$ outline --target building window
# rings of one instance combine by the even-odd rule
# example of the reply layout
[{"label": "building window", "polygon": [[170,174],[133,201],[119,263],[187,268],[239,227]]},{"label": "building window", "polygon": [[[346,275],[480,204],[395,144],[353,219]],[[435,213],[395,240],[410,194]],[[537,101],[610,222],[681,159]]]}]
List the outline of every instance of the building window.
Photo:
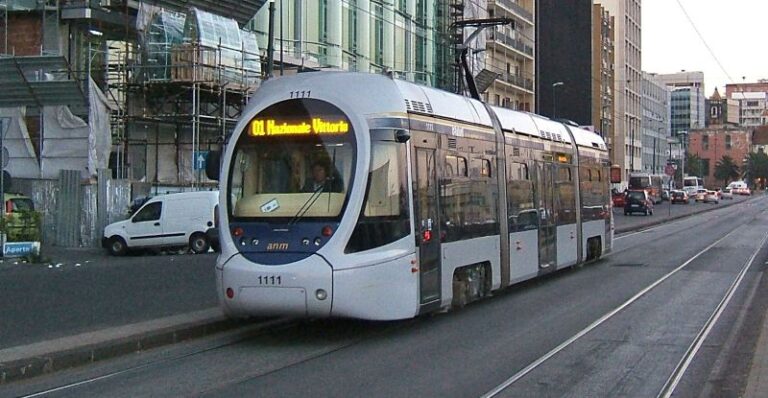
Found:
[{"label": "building window", "polygon": [[725,148],[728,150],[732,149],[732,140],[730,135],[726,135],[725,138]]},{"label": "building window", "polygon": [[708,150],[709,148],[709,139],[708,135],[703,135],[702,138],[702,146],[703,150]]}]

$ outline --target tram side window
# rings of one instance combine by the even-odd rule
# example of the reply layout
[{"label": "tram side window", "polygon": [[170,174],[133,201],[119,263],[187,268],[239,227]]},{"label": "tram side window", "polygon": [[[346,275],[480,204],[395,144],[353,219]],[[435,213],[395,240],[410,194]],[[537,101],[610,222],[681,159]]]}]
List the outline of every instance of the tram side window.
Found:
[{"label": "tram side window", "polygon": [[481,159],[480,162],[481,166],[480,169],[480,173],[482,177],[490,178],[491,176],[491,165],[489,160],[485,159]]},{"label": "tram side window", "polygon": [[527,164],[516,162],[509,162],[509,166],[507,186],[509,221],[509,228],[510,232],[533,230],[538,228],[538,217],[537,212],[534,207],[533,186]]},{"label": "tram side window", "polygon": [[449,177],[467,177],[467,161],[465,157],[450,155],[445,156],[445,175]]},{"label": "tram side window", "polygon": [[557,179],[555,183],[556,187],[556,203],[557,225],[564,225],[576,223],[575,193],[575,185],[572,179],[572,166],[560,164],[556,166],[557,170]]},{"label": "tram side window", "polygon": [[600,176],[599,169],[595,168],[594,165],[585,160],[580,168],[581,184],[580,188],[582,200],[582,222],[590,221],[599,219],[603,209],[600,201],[598,189],[600,185],[599,180]]},{"label": "tram side window", "polygon": [[484,159],[471,159],[471,176],[467,177],[467,161],[464,157],[449,155],[446,158],[446,165],[459,164],[460,175],[451,175],[448,166],[439,181],[440,206],[443,240],[447,242],[498,234],[497,207],[498,190],[496,182],[488,178],[479,178],[481,166],[480,161],[488,161]]},{"label": "tram side window", "polygon": [[407,181],[405,153],[405,148],[402,144],[382,141],[373,141],[370,171],[368,175],[367,186],[363,209],[346,249],[347,253],[359,252],[386,245],[406,236],[410,233],[410,217],[406,185]]}]

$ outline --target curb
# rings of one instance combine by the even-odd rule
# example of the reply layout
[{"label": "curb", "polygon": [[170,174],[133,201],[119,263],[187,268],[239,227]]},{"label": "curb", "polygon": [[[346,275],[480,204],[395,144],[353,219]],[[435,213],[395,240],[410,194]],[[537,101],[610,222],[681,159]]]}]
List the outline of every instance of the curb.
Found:
[{"label": "curb", "polygon": [[[227,319],[219,308],[205,310],[81,334],[23,346],[18,346],[0,350],[0,385],[46,374],[107,359],[118,357],[213,334],[243,326],[253,322]],[[257,322],[260,328],[269,327],[284,320],[272,320]]]}]

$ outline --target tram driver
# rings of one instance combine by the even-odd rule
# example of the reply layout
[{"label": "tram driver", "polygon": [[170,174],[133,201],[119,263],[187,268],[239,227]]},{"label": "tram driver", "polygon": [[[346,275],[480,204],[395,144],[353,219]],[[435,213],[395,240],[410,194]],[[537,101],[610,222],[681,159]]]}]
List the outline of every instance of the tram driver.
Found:
[{"label": "tram driver", "polygon": [[304,192],[315,192],[319,191],[334,192],[342,192],[342,180],[334,173],[329,173],[329,166],[327,162],[320,161],[316,161],[312,164],[311,171],[311,178],[307,179],[302,190]]}]

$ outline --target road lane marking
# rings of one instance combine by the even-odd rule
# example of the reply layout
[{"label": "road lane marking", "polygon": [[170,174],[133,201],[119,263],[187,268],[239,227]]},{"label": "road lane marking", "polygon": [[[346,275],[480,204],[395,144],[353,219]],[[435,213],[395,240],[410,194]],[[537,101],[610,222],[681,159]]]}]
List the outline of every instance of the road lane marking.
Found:
[{"label": "road lane marking", "polygon": [[766,234],[751,257],[745,264],[735,280],[728,289],[725,296],[718,305],[713,313],[707,321],[702,329],[696,337],[657,396],[657,397],[670,398],[683,376],[701,347],[734,295],[757,256],[762,249],[768,239],[768,234]]},{"label": "road lane marking", "polygon": [[559,345],[506,380],[490,391],[481,396],[484,398],[489,398],[494,397],[500,393],[508,387],[524,377],[539,366],[566,348],[585,335],[593,330],[642,297],[654,288],[683,269],[696,259],[733,234],[740,229],[741,225],[739,225],[730,232],[708,246],[690,258],[682,264],[639,292],[618,307],[604,315],[600,318]]}]

